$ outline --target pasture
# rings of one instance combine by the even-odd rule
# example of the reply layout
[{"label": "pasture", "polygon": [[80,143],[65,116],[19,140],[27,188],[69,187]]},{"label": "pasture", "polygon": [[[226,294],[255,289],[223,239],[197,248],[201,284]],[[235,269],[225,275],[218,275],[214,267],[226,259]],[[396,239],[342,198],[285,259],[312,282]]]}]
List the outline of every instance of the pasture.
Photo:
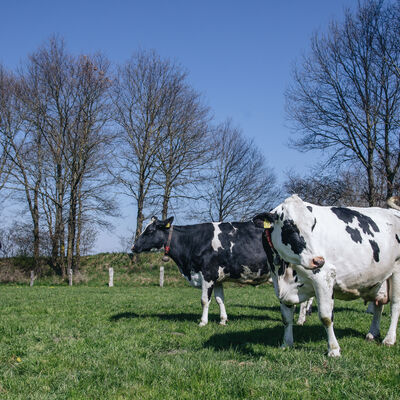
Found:
[{"label": "pasture", "polygon": [[[146,279],[140,280],[140,270],[130,285],[109,288],[104,285],[52,286],[2,285],[0,289],[0,399],[273,399],[371,399],[375,398],[390,399],[400,398],[400,345],[388,348],[376,343],[369,343],[364,340],[371,319],[362,301],[335,301],[335,328],[342,351],[342,358],[330,359],[323,354],[326,349],[325,333],[315,311],[303,327],[295,327],[295,349],[281,351],[279,347],[283,330],[278,302],[270,285],[255,287],[226,284],[225,295],[229,321],[226,327],[218,326],[219,316],[218,307],[213,299],[210,309],[210,323],[201,329],[197,325],[201,316],[200,291],[189,287],[183,280],[177,279],[176,269],[167,268],[165,288],[157,287],[158,270],[143,271]],[[382,335],[386,332],[389,322],[387,306],[382,319]]]}]

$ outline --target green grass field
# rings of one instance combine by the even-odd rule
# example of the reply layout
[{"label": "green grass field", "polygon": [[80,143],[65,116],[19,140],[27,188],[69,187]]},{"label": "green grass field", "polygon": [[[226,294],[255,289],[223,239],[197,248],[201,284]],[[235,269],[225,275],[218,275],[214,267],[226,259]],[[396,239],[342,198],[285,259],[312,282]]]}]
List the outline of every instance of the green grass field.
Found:
[{"label": "green grass field", "polygon": [[[342,352],[341,359],[328,359],[324,354],[326,347],[325,334],[315,311],[303,327],[295,327],[296,347],[290,350],[279,349],[282,332],[279,305],[271,286],[243,287],[230,284],[225,291],[229,324],[225,327],[219,325],[218,308],[214,300],[210,309],[210,323],[204,328],[197,327],[200,317],[200,292],[185,285],[183,280],[167,279],[165,288],[157,287],[157,274],[154,270],[147,280],[123,287],[56,286],[17,286],[3,285],[0,289],[0,399],[7,399],[298,399],[374,399],[389,399],[400,398],[400,345],[389,348],[363,340],[371,321],[362,302],[336,302],[335,325]],[[382,320],[382,334],[386,332],[389,320],[387,307]]]}]

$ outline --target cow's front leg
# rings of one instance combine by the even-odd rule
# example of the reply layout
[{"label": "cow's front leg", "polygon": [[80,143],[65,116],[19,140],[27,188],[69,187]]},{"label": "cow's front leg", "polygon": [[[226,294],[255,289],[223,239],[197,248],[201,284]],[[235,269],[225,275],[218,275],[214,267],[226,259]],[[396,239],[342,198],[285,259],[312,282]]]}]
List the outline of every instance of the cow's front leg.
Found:
[{"label": "cow's front leg", "polygon": [[383,341],[383,344],[389,346],[394,345],[396,341],[396,332],[400,311],[400,271],[396,271],[389,280],[390,284],[390,288],[389,293],[390,291],[391,311],[391,320],[390,324],[389,329]]},{"label": "cow's front leg", "polygon": [[312,282],[316,296],[318,308],[319,317],[327,333],[328,347],[327,355],[331,357],[340,357],[340,347],[335,336],[333,325],[333,308],[334,304],[333,293],[333,287],[336,275],[336,271],[334,266],[326,264],[317,273],[313,273]]},{"label": "cow's front leg", "polygon": [[224,296],[223,285],[221,284],[215,284],[214,289],[214,296],[220,308],[220,325],[226,325],[226,323],[228,319],[224,303]]},{"label": "cow's front leg", "polygon": [[294,306],[292,305],[287,305],[281,302],[280,305],[281,312],[283,324],[284,324],[284,333],[283,342],[281,346],[283,348],[292,347],[293,345],[293,324],[294,310]]},{"label": "cow's front leg", "polygon": [[333,324],[333,307],[334,303],[333,296],[333,287],[328,284],[325,285],[316,285],[315,290],[318,305],[318,309],[319,317],[326,330],[328,343],[328,350],[327,355],[330,357],[340,357],[340,348],[334,333]]},{"label": "cow's front leg", "polygon": [[209,305],[211,301],[211,298],[214,284],[213,281],[208,282],[204,278],[202,281],[202,293],[201,297],[202,311],[202,315],[201,320],[199,324],[200,327],[205,326],[208,322],[208,315]]}]

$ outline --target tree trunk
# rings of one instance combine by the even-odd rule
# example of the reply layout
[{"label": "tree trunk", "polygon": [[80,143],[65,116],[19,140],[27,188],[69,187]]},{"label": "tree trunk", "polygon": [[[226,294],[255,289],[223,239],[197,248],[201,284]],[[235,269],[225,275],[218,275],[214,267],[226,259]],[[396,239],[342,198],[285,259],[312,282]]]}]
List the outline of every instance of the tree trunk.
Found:
[{"label": "tree trunk", "polygon": [[140,234],[141,234],[143,226],[144,216],[143,212],[144,208],[144,186],[142,182],[139,185],[139,192],[137,204],[137,225],[135,235],[135,241]]},{"label": "tree trunk", "polygon": [[170,198],[171,190],[171,186],[169,182],[169,179],[167,179],[167,181],[165,185],[163,197],[162,214],[162,218],[164,221],[167,217],[168,219],[168,210]]},{"label": "tree trunk", "polygon": [[79,184],[78,193],[78,204],[77,221],[77,225],[76,244],[76,248],[75,252],[76,256],[75,265],[76,270],[80,270],[80,247],[82,231],[82,201],[81,184]]},{"label": "tree trunk", "polygon": [[76,185],[72,183],[71,187],[70,198],[70,206],[68,222],[67,248],[67,270],[73,269],[73,256],[75,244],[76,226],[76,203],[77,205],[76,196]]}]

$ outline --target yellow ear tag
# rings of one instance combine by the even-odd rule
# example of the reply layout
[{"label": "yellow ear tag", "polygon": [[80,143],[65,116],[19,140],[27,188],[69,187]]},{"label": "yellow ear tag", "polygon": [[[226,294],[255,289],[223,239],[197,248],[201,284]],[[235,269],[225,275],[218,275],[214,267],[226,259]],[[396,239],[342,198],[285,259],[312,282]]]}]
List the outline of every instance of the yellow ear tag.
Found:
[{"label": "yellow ear tag", "polygon": [[268,229],[271,228],[271,223],[267,221],[264,221],[264,229]]},{"label": "yellow ear tag", "polygon": [[170,228],[170,223],[167,223],[165,227],[168,228]]}]

